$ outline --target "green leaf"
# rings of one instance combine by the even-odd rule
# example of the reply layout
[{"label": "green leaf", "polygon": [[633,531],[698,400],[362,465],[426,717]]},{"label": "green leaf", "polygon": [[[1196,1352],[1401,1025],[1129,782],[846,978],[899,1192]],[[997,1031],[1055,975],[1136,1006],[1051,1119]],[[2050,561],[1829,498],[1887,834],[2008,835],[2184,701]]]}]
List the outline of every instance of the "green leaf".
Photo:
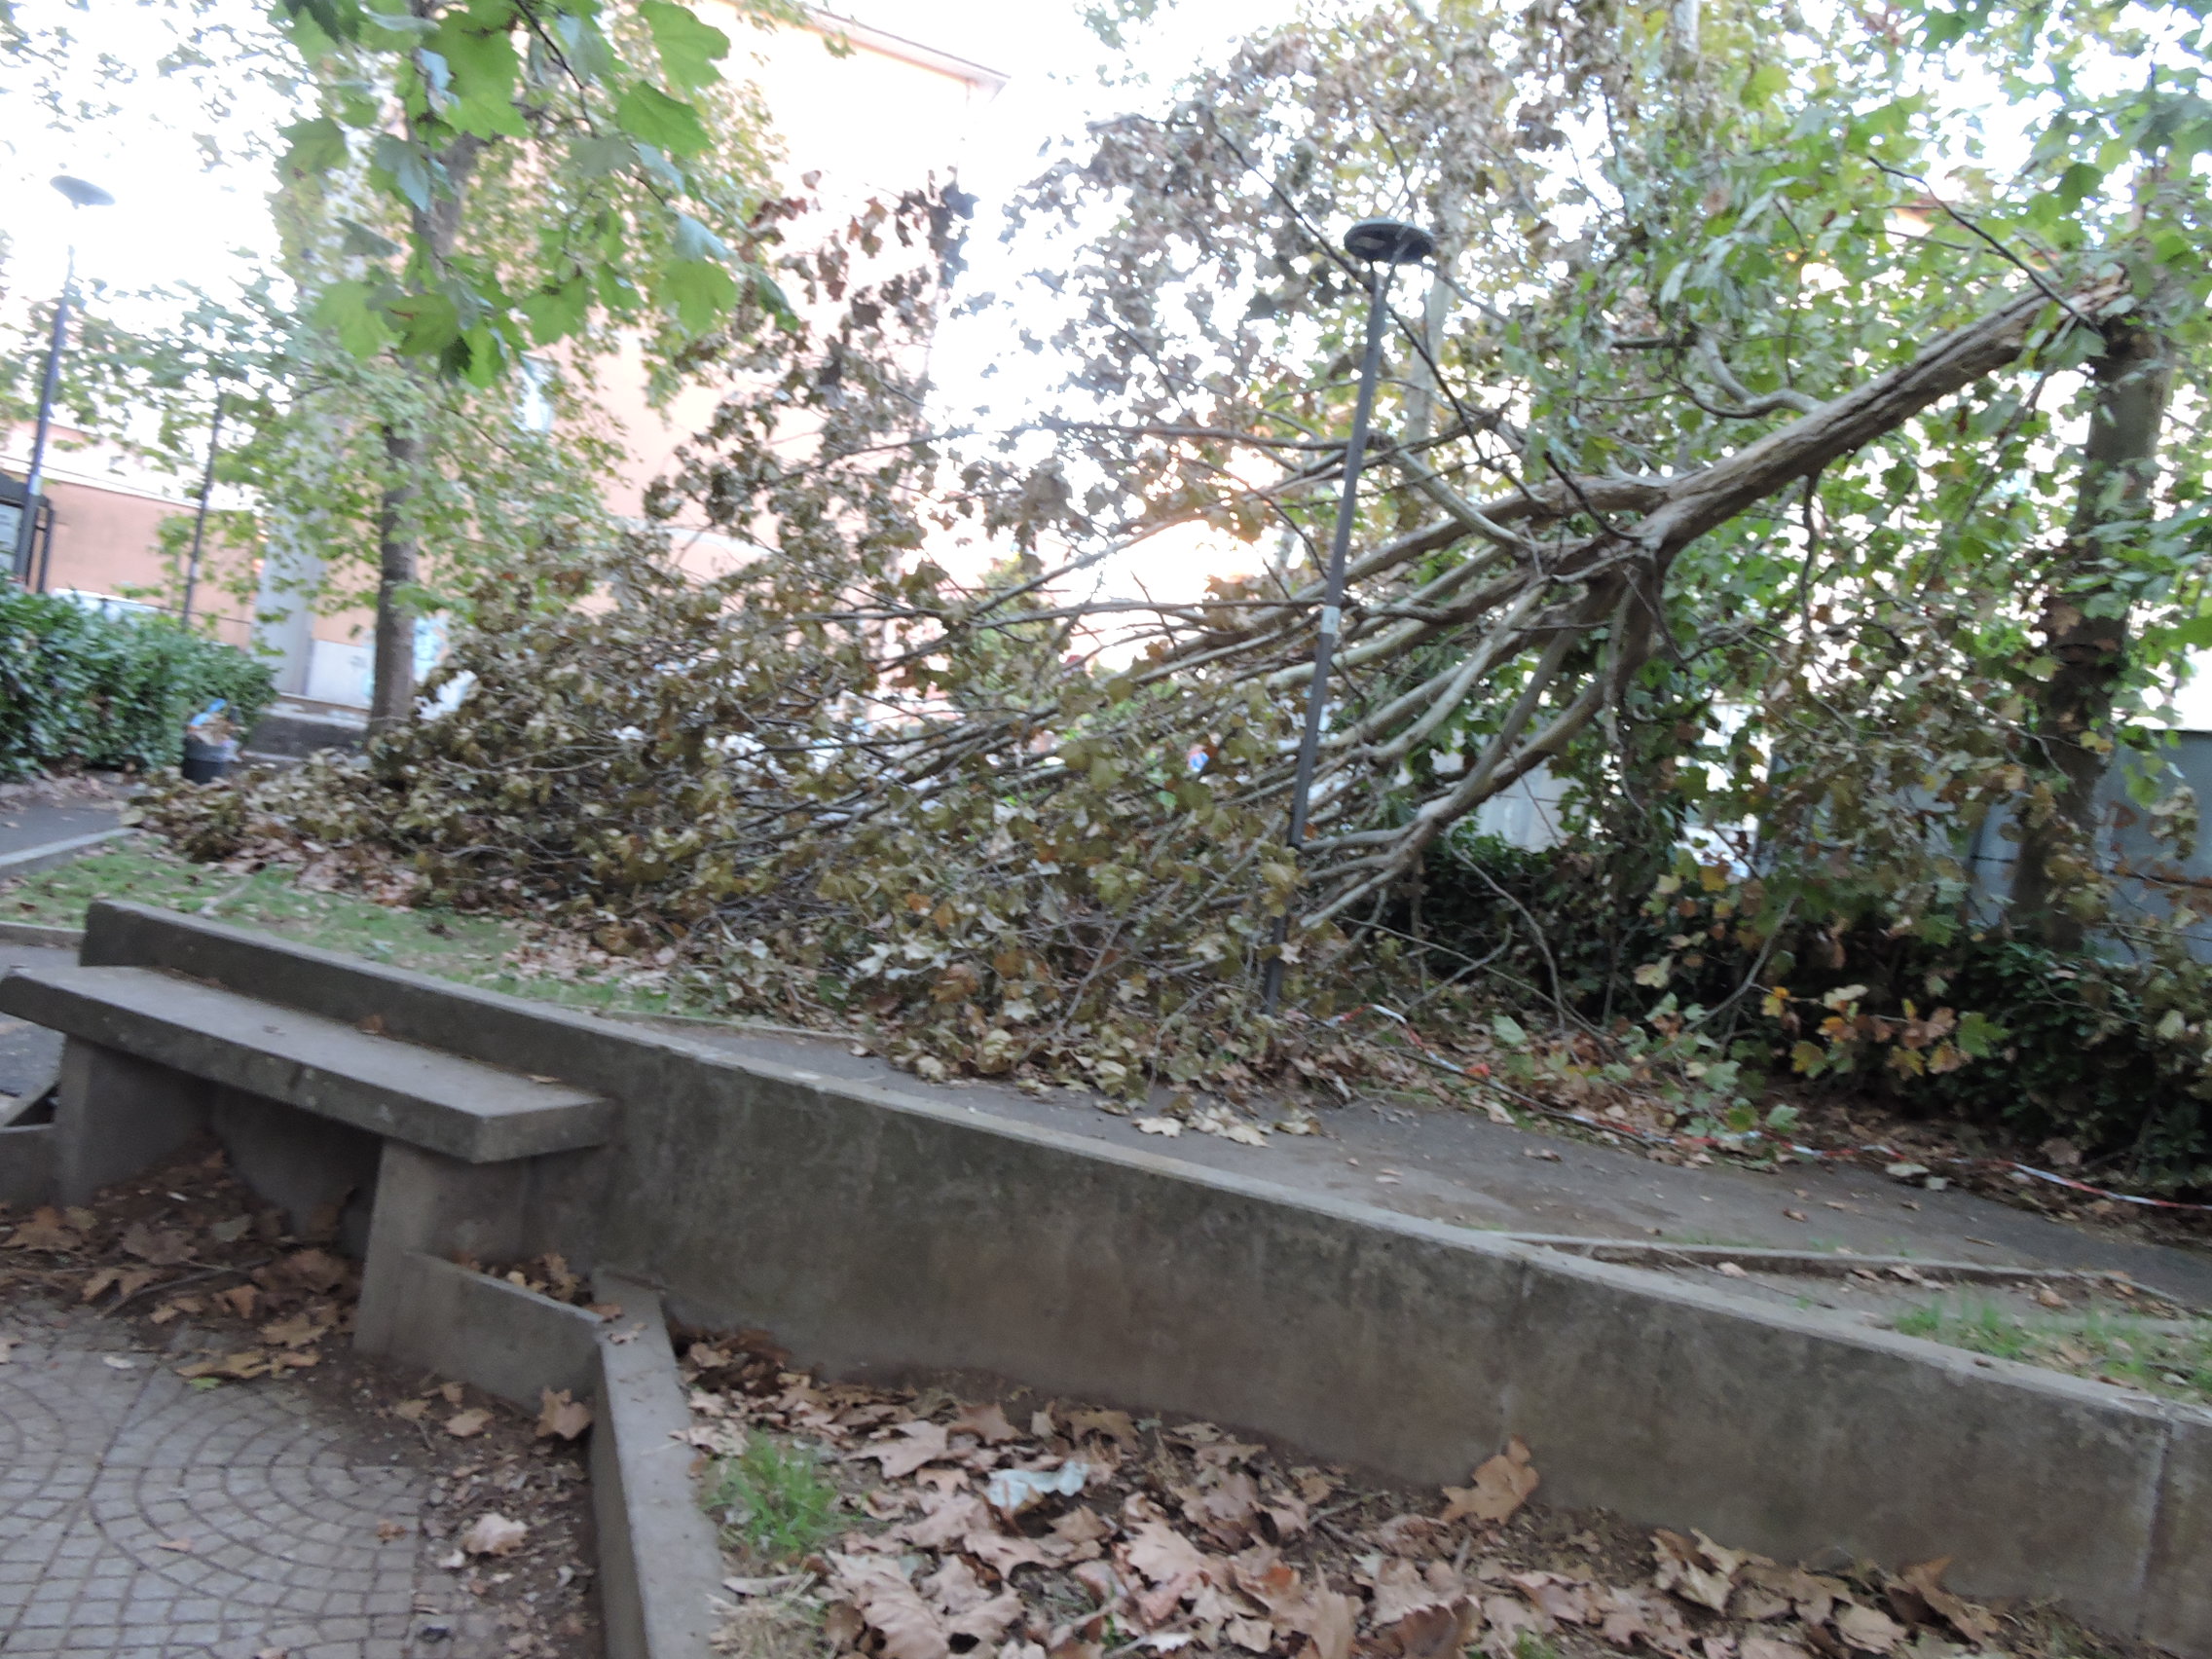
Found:
[{"label": "green leaf", "polygon": [[684,329],[694,333],[704,333],[734,307],[739,291],[735,279],[721,265],[709,261],[687,260],[672,263],[664,273],[662,290]]},{"label": "green leaf", "polygon": [[335,120],[326,116],[290,125],[280,131],[289,146],[280,165],[287,176],[302,179],[326,172],[343,164],[348,159],[349,151],[344,130]]},{"label": "green leaf", "polygon": [[779,328],[789,332],[797,330],[800,326],[800,320],[781,286],[766,271],[756,268],[754,275],[754,286],[757,300],[775,320]]},{"label": "green leaf", "polygon": [[1788,70],[1781,63],[1770,62],[1761,65],[1751,74],[1746,83],[1743,96],[1746,104],[1753,108],[1763,107],[1788,86]]},{"label": "green leaf", "polygon": [[449,18],[440,28],[434,46],[450,67],[454,105],[447,119],[459,130],[482,137],[526,136],[529,130],[514,103],[521,60],[505,31],[466,28],[461,18]]},{"label": "green leaf", "polygon": [[679,212],[673,240],[676,253],[682,259],[726,261],[732,257],[731,251],[725,243],[702,223],[690,215]]},{"label": "green leaf", "polygon": [[362,15],[363,21],[372,35],[380,30],[410,43],[425,40],[437,31],[439,25],[435,20],[401,13],[369,12]]},{"label": "green leaf", "polygon": [[727,34],[702,21],[687,7],[665,0],[644,0],[639,9],[652,34],[668,84],[687,91],[712,84],[721,79],[714,61],[727,55],[731,44]]},{"label": "green leaf", "polygon": [[374,291],[366,281],[346,281],[327,287],[313,305],[314,320],[333,331],[346,350],[357,358],[368,358],[381,351],[392,336],[383,313],[371,304]]},{"label": "green leaf", "polygon": [[537,344],[546,345],[581,331],[588,316],[590,308],[590,289],[579,274],[557,286],[544,288],[524,296],[517,304],[530,325],[532,337]]},{"label": "green leaf", "polygon": [[2101,169],[2086,163],[2077,162],[2069,166],[2061,176],[2055,190],[2055,200],[2061,211],[2070,213],[2078,209],[2084,200],[2101,188],[2105,175]]},{"label": "green leaf", "polygon": [[2007,1028],[1993,1021],[1979,1012],[1970,1012],[1961,1017],[1954,1037],[1957,1047],[1972,1058],[1986,1058],[2010,1033]]},{"label": "green leaf", "polygon": [[676,156],[693,155],[710,147],[712,138],[697,112],[690,106],[645,83],[634,83],[618,98],[613,115],[621,129],[635,138]]},{"label": "green leaf", "polygon": [[459,309],[454,300],[443,293],[429,292],[406,295],[387,303],[386,310],[400,324],[400,350],[409,354],[430,355],[440,352],[459,339],[461,332]]},{"label": "green leaf", "polygon": [[428,211],[431,200],[431,176],[427,160],[417,147],[391,133],[378,136],[373,150],[374,164],[391,182],[391,186],[406,202],[423,211]]},{"label": "green leaf", "polygon": [[624,136],[586,136],[571,145],[570,156],[573,167],[586,178],[599,178],[623,172],[638,160],[636,143]]},{"label": "green leaf", "polygon": [[348,256],[374,259],[387,259],[399,255],[404,251],[400,245],[352,219],[341,218],[337,221],[343,232],[341,251]]}]

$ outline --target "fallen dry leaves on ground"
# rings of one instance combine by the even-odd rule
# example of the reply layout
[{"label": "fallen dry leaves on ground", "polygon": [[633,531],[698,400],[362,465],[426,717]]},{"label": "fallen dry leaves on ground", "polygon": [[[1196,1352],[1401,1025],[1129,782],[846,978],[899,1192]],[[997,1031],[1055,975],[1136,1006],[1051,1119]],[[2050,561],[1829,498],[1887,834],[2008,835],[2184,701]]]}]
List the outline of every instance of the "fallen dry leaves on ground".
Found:
[{"label": "fallen dry leaves on ground", "polygon": [[791,1369],[761,1336],[696,1340],[684,1356],[696,1446],[713,1456],[734,1456],[758,1433],[817,1445],[836,1473],[849,1529],[789,1572],[759,1576],[776,1564],[736,1557],[724,1648],[759,1659],[760,1614],[803,1634],[802,1650],[887,1659],[1119,1659],[1134,1653],[1202,1652],[1282,1659],[1539,1659],[1564,1653],[1647,1653],[1669,1659],[1951,1659],[1972,1652],[2038,1653],[2037,1626],[2008,1620],[1944,1589],[1940,1560],[1893,1576],[1869,1569],[1825,1574],[1722,1547],[1701,1534],[1636,1533],[1603,1517],[1545,1514],[1526,1506],[1540,1483],[1539,1458],[1518,1439],[1439,1495],[1362,1488],[1341,1468],[1301,1463],[1209,1424],[1051,1404],[1031,1408],[964,1404],[945,1394],[830,1383]]},{"label": "fallen dry leaves on ground", "polygon": [[94,1206],[38,1206],[0,1235],[0,1282],[36,1287],[109,1313],[142,1314],[157,1328],[182,1321],[203,1339],[176,1367],[180,1375],[193,1380],[244,1381],[307,1369],[321,1362],[324,1338],[350,1332],[358,1280],[354,1268],[332,1249],[341,1206],[329,1204],[296,1231],[281,1211],[259,1203],[231,1178],[222,1153],[207,1152],[169,1166],[154,1177],[108,1190]]}]

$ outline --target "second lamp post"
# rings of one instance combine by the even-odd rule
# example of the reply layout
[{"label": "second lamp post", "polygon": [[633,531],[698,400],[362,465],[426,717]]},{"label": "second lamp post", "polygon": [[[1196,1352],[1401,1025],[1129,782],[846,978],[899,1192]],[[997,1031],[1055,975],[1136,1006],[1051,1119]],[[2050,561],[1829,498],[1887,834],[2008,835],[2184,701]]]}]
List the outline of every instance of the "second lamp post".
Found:
[{"label": "second lamp post", "polygon": [[[1294,856],[1301,852],[1309,816],[1311,789],[1327,701],[1327,684],[1340,627],[1351,535],[1356,515],[1357,493],[1379,376],[1390,280],[1395,266],[1419,263],[1434,255],[1435,239],[1419,227],[1388,219],[1366,219],[1352,225],[1344,238],[1345,252],[1367,265],[1370,301],[1364,352],[1352,424],[1346,449],[1339,503],[1326,576],[1318,636],[1293,791],[1286,844]],[[1263,980],[1263,1011],[1272,1015],[1280,1000],[1290,913],[1276,917]]]}]

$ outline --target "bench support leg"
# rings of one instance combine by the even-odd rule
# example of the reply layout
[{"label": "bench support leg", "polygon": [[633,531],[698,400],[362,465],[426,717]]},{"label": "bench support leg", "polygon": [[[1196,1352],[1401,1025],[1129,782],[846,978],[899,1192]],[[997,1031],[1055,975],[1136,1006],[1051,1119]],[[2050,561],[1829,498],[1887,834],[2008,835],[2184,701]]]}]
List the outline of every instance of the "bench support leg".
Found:
[{"label": "bench support leg", "polygon": [[65,1204],[88,1203],[100,1188],[141,1172],[208,1131],[209,1086],[200,1079],[71,1036],[65,1043],[56,1096],[54,1143],[54,1166],[57,1200]]},{"label": "bench support leg", "polygon": [[450,1259],[462,1253],[488,1263],[531,1253],[526,1231],[532,1207],[530,1160],[474,1165],[388,1139],[383,1149],[355,1322],[355,1346],[369,1354],[387,1355],[411,1351],[400,1323],[423,1312],[408,1306],[406,1263],[411,1251]]}]

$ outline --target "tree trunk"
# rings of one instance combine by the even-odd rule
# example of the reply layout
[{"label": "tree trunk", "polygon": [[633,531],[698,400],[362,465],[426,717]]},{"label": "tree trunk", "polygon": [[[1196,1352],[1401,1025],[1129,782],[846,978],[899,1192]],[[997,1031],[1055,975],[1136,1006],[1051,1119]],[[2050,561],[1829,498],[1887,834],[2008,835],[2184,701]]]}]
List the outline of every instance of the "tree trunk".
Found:
[{"label": "tree trunk", "polygon": [[390,473],[383,493],[379,525],[379,571],[374,637],[374,679],[368,730],[372,737],[404,726],[413,716],[415,616],[400,593],[418,579],[418,541],[409,521],[421,446],[419,439],[388,424],[384,430],[384,443]]},{"label": "tree trunk", "polygon": [[2124,600],[2108,584],[2084,580],[2148,518],[2151,509],[2160,434],[2173,374],[2168,343],[2160,332],[2132,315],[2106,326],[2103,350],[2091,365],[2095,397],[2082,458],[2078,501],[2064,554],[2045,601],[2041,628],[2058,668],[2042,691],[2037,725],[2044,760],[2057,772],[2055,807],[2045,821],[2026,824],[2010,892],[2011,925],[2032,933],[2053,950],[2077,950],[2083,943],[2083,924],[2066,903],[2087,873],[2076,861],[2093,858],[2099,824],[2097,797],[2111,752],[2109,732],[2115,691],[2125,667],[2128,618]]},{"label": "tree trunk", "polygon": [[[383,428],[388,476],[382,499],[379,526],[379,577],[375,628],[374,674],[369,727],[372,736],[405,725],[414,715],[414,614],[397,599],[398,591],[418,580],[419,539],[406,519],[415,496],[423,451],[421,440],[392,422]],[[416,229],[435,265],[442,269],[454,254],[472,172],[489,141],[468,133],[452,138],[434,157],[444,173],[444,191],[426,208],[414,214]],[[421,18],[432,15],[424,0],[410,0],[410,13]]]}]

